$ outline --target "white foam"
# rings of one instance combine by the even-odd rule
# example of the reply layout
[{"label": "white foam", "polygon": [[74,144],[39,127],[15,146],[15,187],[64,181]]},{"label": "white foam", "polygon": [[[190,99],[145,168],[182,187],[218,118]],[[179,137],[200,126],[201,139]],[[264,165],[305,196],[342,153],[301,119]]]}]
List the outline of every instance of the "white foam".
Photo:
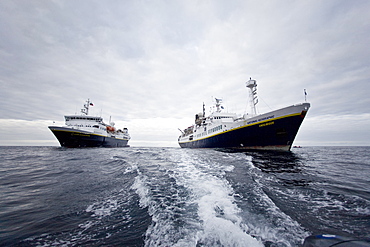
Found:
[{"label": "white foam", "polygon": [[[263,188],[266,188],[264,184],[277,180],[274,175],[269,176],[266,174],[262,175],[259,169],[251,163],[249,173],[255,182],[252,184],[253,188],[251,189],[256,201],[255,202],[264,212],[261,216],[256,218],[249,227],[251,229],[251,233],[260,237],[266,241],[274,242],[275,244],[285,246],[295,246],[294,242],[300,242],[306,236],[310,235],[310,233],[305,231],[296,220],[293,219],[281,210],[264,190]],[[274,193],[281,193],[277,189],[274,189]]]},{"label": "white foam", "polygon": [[134,165],[126,167],[125,172],[124,170],[124,174],[132,173],[137,171],[137,165]]},{"label": "white foam", "polygon": [[[175,152],[170,155],[172,166],[168,166],[167,174],[176,181],[176,188],[167,188],[171,190],[185,189],[188,193],[186,199],[182,198],[175,193],[172,199],[174,204],[172,205],[162,205],[159,200],[154,200],[152,192],[158,192],[153,190],[157,185],[157,181],[148,176],[140,174],[135,180],[133,187],[140,197],[140,206],[148,207],[149,213],[152,217],[153,224],[147,229],[146,236],[146,246],[195,246],[198,244],[209,246],[217,245],[230,246],[263,246],[262,243],[254,238],[245,231],[249,228],[243,222],[242,218],[239,216],[240,210],[236,204],[233,196],[234,192],[232,188],[224,177],[225,172],[233,170],[233,166],[215,163],[209,160],[204,161],[200,160],[194,160],[194,156],[182,150],[172,150]],[[182,211],[178,216],[182,225],[176,225],[173,221],[174,211]]]},{"label": "white foam", "polygon": [[243,224],[239,214],[240,210],[236,205],[232,197],[228,195],[227,190],[223,190],[218,186],[216,181],[211,181],[207,184],[214,189],[208,191],[209,193],[202,196],[201,195],[198,201],[198,214],[202,222],[203,229],[202,236],[200,236],[200,241],[209,244],[219,243],[224,246],[262,246],[262,244],[257,241],[245,232],[241,226]]},{"label": "white foam", "polygon": [[[188,187],[192,192],[196,200],[198,207],[198,214],[203,228],[201,234],[198,234],[200,243],[202,242],[208,245],[219,243],[225,246],[262,246],[262,244],[245,232],[241,226],[243,223],[239,215],[240,211],[236,204],[232,195],[233,191],[231,187],[226,180],[215,176],[211,176],[198,170],[193,165],[189,164],[187,171],[191,173],[191,176],[185,176],[189,179],[181,182],[186,182]],[[231,170],[230,166],[224,170]],[[183,166],[182,172],[186,172],[184,168]]]},{"label": "white foam", "polygon": [[87,207],[86,212],[92,212],[93,214],[93,216],[102,217],[112,215],[110,214],[118,208],[118,204],[117,200],[109,199],[103,203],[99,202],[100,203],[95,203]]},{"label": "white foam", "polygon": [[79,227],[85,230],[90,228],[92,226],[96,224],[91,221],[87,221],[87,222],[80,224],[79,223]]},{"label": "white foam", "polygon": [[141,174],[139,174],[135,179],[135,180],[131,188],[134,189],[139,196],[139,206],[144,208],[149,206],[150,200],[149,193],[149,189],[146,184],[146,177]]}]

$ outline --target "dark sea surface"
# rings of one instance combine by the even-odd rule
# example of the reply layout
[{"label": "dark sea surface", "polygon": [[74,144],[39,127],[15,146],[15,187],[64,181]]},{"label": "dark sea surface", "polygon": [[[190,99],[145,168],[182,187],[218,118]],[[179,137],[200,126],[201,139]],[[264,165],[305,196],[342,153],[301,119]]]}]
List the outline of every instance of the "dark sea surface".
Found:
[{"label": "dark sea surface", "polygon": [[314,234],[333,234],[355,237],[370,237],[370,147],[306,147],[294,149],[290,153],[272,152],[253,152],[241,153],[210,149],[150,148],[133,147],[129,148],[101,148],[69,149],[57,147],[0,147],[0,246],[301,246],[305,237]]}]

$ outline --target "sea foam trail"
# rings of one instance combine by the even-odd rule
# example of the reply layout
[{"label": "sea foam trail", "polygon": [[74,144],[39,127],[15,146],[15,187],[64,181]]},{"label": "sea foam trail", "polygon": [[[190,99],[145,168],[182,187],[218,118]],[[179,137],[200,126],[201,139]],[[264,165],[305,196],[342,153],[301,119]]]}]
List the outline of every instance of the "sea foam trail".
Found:
[{"label": "sea foam trail", "polygon": [[0,194],[5,195],[0,202],[0,229],[0,246],[180,246],[256,246],[260,245],[282,247],[301,246],[306,236],[323,233],[362,238],[368,237],[370,200],[370,154],[370,147],[306,147],[294,150],[290,153],[270,152],[255,152],[237,153],[224,150],[167,148],[89,149],[70,149],[54,147],[0,147],[3,156],[0,167]]},{"label": "sea foam trail", "polygon": [[171,159],[170,165],[159,168],[165,170],[166,177],[158,177],[146,175],[144,171],[137,177],[133,186],[139,195],[141,206],[148,207],[149,213],[152,217],[153,222],[146,232],[146,246],[194,246],[198,245],[213,246],[264,246],[261,242],[252,237],[243,229],[247,229],[239,215],[240,211],[234,200],[232,188],[224,177],[225,171],[232,169],[232,166],[222,165],[215,163],[211,164],[198,159],[194,159],[190,151],[182,150],[172,150],[172,153],[167,153],[165,159]]}]

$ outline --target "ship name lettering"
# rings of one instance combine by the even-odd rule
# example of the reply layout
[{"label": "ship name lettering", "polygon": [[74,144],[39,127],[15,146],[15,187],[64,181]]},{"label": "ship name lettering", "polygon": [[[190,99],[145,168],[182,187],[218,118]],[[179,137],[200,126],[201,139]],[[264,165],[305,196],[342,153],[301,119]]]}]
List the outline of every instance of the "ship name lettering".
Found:
[{"label": "ship name lettering", "polygon": [[78,136],[91,137],[89,136],[91,135],[87,134],[73,133],[72,136]]},{"label": "ship name lettering", "polygon": [[258,121],[261,121],[270,119],[274,118],[274,115],[270,115],[272,116],[263,117],[265,118],[258,119]]},{"label": "ship name lettering", "polygon": [[271,125],[275,124],[274,123],[274,121],[265,123],[259,125],[259,127],[263,127]]},{"label": "ship name lettering", "polygon": [[251,124],[262,121],[267,120],[274,118],[274,115],[272,115],[262,118],[260,118],[260,119],[247,122],[247,124]]}]

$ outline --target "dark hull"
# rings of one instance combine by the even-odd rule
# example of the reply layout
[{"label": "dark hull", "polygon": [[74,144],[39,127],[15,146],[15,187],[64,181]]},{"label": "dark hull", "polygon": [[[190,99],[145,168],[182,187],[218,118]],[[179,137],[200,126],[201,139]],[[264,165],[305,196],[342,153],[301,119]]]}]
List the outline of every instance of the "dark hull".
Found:
[{"label": "dark hull", "polygon": [[59,142],[62,147],[74,148],[79,147],[128,147],[128,140],[121,139],[110,137],[99,135],[84,131],[78,130],[73,130],[68,128],[60,127],[49,126],[49,128],[57,138]]},{"label": "dark hull", "polygon": [[295,138],[306,112],[299,113],[270,121],[271,124],[261,124],[247,125],[243,127],[228,131],[203,139],[185,142],[179,142],[179,145],[183,148],[228,148],[242,150],[278,150],[289,151]]}]

